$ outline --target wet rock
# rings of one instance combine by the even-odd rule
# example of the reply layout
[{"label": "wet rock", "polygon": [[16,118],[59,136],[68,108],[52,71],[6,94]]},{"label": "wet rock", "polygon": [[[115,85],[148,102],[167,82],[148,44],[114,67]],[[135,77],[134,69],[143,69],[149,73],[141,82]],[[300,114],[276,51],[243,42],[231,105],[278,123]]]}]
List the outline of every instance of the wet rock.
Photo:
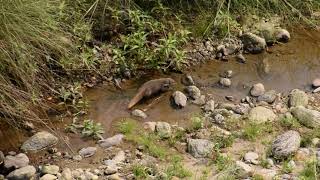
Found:
[{"label": "wet rock", "polygon": [[250,92],[251,96],[257,97],[263,95],[265,93],[265,89],[263,84],[261,83],[256,83],[258,84],[254,84],[251,89]]},{"label": "wet rock", "polygon": [[291,37],[289,32],[285,29],[276,29],[274,35],[277,41],[282,42],[287,42],[289,41]]},{"label": "wet rock", "polygon": [[253,121],[257,123],[263,123],[269,121],[274,121],[277,117],[275,113],[271,110],[267,108],[260,106],[259,106],[251,109],[249,113],[249,117],[248,118]]},{"label": "wet rock", "polygon": [[210,100],[208,101],[207,101],[203,108],[204,111],[207,112],[213,112],[215,108],[215,104],[214,100]]},{"label": "wet rock", "polygon": [[291,112],[296,119],[302,124],[307,127],[313,128],[320,127],[320,112],[315,110],[311,110],[306,108],[302,106],[298,106],[298,107],[291,108]]},{"label": "wet rock", "polygon": [[123,134],[118,134],[114,136],[106,139],[100,140],[98,142],[101,147],[106,148],[110,148],[108,147],[119,145],[121,143],[124,136]]},{"label": "wet rock", "polygon": [[159,137],[164,138],[169,138],[171,136],[172,132],[170,124],[169,124],[165,122],[157,122],[156,127],[156,131],[159,136]]},{"label": "wet rock", "polygon": [[312,91],[313,93],[317,93],[320,92],[320,87],[317,88]]},{"label": "wet rock", "polygon": [[243,44],[243,49],[251,53],[260,53],[265,49],[267,45],[265,39],[258,36],[252,33],[244,33],[240,38]]},{"label": "wet rock", "polygon": [[196,158],[206,157],[211,154],[211,153],[213,149],[214,145],[211,141],[204,139],[189,139],[187,140],[188,146],[187,144],[188,151],[190,154]]},{"label": "wet rock", "polygon": [[59,166],[53,165],[46,165],[42,166],[41,170],[41,174],[49,174],[56,175],[58,174],[60,169]]},{"label": "wet rock", "polygon": [[231,78],[233,75],[233,71],[231,70],[226,70],[228,71],[224,71],[221,75],[220,73],[220,77],[225,78]]},{"label": "wet rock", "polygon": [[146,130],[151,130],[149,131],[154,132],[156,127],[156,122],[146,122],[143,124],[143,128]]},{"label": "wet rock", "polygon": [[294,131],[290,130],[276,137],[272,144],[272,154],[277,158],[286,158],[296,152],[300,146],[301,139],[300,134],[296,131]]},{"label": "wet rock", "polygon": [[189,86],[185,88],[185,91],[189,97],[190,97],[194,100],[200,98],[201,96],[201,91],[195,86]]},{"label": "wet rock", "polygon": [[247,152],[244,157],[245,162],[248,163],[255,164],[255,165],[259,164],[258,157],[259,159],[259,155],[257,153],[253,152]]},{"label": "wet rock", "polygon": [[5,157],[2,151],[0,151],[0,166],[4,161]]},{"label": "wet rock", "polygon": [[258,101],[263,101],[269,103],[273,103],[275,100],[277,96],[276,91],[272,90],[265,92],[264,94],[259,96],[258,99]]},{"label": "wet rock", "polygon": [[289,106],[292,107],[303,106],[307,106],[308,102],[308,96],[305,92],[298,89],[293,89],[295,90],[292,90],[289,96]]},{"label": "wet rock", "polygon": [[313,80],[312,85],[314,87],[320,87],[320,78],[317,78]]},{"label": "wet rock", "polygon": [[24,151],[36,151],[41,150],[45,148],[50,147],[58,143],[58,138],[51,134],[51,133],[44,131],[37,133],[31,137],[26,141],[23,144],[21,148]]},{"label": "wet rock", "polygon": [[94,155],[96,153],[97,149],[96,147],[85,147],[87,148],[83,148],[79,151],[79,155],[83,157],[84,158],[90,157]]},{"label": "wet rock", "polygon": [[191,75],[184,75],[181,79],[181,83],[186,86],[190,86],[195,85],[194,81]]},{"label": "wet rock", "polygon": [[175,91],[172,96],[175,104],[176,105],[179,107],[185,107],[187,104],[187,97],[180,91]]},{"label": "wet rock", "polygon": [[60,180],[72,180],[73,179],[71,170],[69,168],[65,168],[65,170],[64,168],[61,174]]},{"label": "wet rock", "polygon": [[33,179],[31,178],[35,176],[36,171],[35,167],[29,165],[24,167],[23,167],[19,169],[17,169],[8,174],[6,178],[9,180],[22,180]]},{"label": "wet rock", "polygon": [[200,106],[204,105],[206,103],[205,99],[205,95],[201,95],[199,99],[198,97],[197,99],[191,101],[192,103]]},{"label": "wet rock", "polygon": [[26,154],[22,153],[18,154],[14,156],[9,155],[5,157],[4,162],[4,166],[6,169],[10,169],[12,168],[16,169],[27,166],[29,163],[29,159]]},{"label": "wet rock", "polygon": [[220,84],[221,85],[225,87],[230,87],[231,85],[231,80],[228,78],[220,78],[219,82]]},{"label": "wet rock", "polygon": [[143,119],[147,118],[147,117],[146,113],[141,110],[137,109],[136,109],[132,111],[131,114],[136,117],[142,118]]},{"label": "wet rock", "polygon": [[238,54],[236,57],[236,60],[241,63],[246,63],[246,59],[242,54]]},{"label": "wet rock", "polygon": [[41,180],[53,180],[57,179],[57,177],[53,175],[49,174],[46,174],[39,179]]}]

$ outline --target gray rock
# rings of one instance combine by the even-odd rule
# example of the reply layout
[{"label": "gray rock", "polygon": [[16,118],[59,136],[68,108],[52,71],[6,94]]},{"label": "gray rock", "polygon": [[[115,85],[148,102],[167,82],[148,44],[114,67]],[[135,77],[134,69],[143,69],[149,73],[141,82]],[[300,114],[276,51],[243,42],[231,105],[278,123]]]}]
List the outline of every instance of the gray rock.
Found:
[{"label": "gray rock", "polygon": [[276,29],[274,34],[277,41],[282,42],[287,42],[289,41],[291,37],[289,32],[285,29]]},{"label": "gray rock", "polygon": [[225,119],[225,117],[220,114],[216,114],[214,117],[214,122],[220,124],[224,123]]},{"label": "gray rock", "polygon": [[65,170],[64,168],[61,174],[60,180],[72,180],[73,179],[71,170],[69,168],[65,168]]},{"label": "gray rock", "polygon": [[6,178],[9,180],[22,180],[33,179],[31,178],[35,176],[36,171],[35,167],[29,165],[24,167],[23,167],[19,169],[17,169],[8,174]]},{"label": "gray rock", "polygon": [[118,134],[114,136],[106,139],[100,140],[98,142],[101,147],[106,148],[110,148],[108,147],[119,145],[121,143],[124,136],[123,134]]},{"label": "gray rock", "polygon": [[46,174],[39,179],[41,180],[54,180],[58,178],[54,175],[48,174]]},{"label": "gray rock", "polygon": [[50,147],[58,143],[58,138],[51,134],[51,133],[44,131],[37,133],[31,137],[26,141],[23,144],[21,148],[24,151],[36,151],[41,150],[45,148]]},{"label": "gray rock", "polygon": [[259,96],[258,99],[258,101],[263,101],[269,103],[273,103],[275,100],[277,96],[276,91],[272,90],[265,92],[264,94]]},{"label": "gray rock", "polygon": [[292,90],[289,96],[289,106],[292,107],[303,106],[307,106],[308,104],[308,96],[305,92],[298,89],[293,89],[295,90]]},{"label": "gray rock", "polygon": [[311,92],[316,93],[320,92],[320,87],[318,87]]},{"label": "gray rock", "polygon": [[252,33],[245,33],[240,37],[243,44],[243,49],[251,53],[260,53],[265,49],[267,45],[265,39],[258,36]]},{"label": "gray rock", "polygon": [[211,141],[204,139],[188,139],[187,142],[188,146],[187,144],[188,151],[190,154],[196,158],[206,157],[211,154],[211,153],[213,149],[214,145]]},{"label": "gray rock", "polygon": [[56,175],[58,174],[60,169],[59,166],[53,165],[44,165],[43,167],[42,165],[41,172],[43,174],[49,174]]},{"label": "gray rock", "polygon": [[190,86],[195,85],[193,78],[192,79],[191,75],[186,75],[184,76],[183,76],[181,80],[182,84],[184,84],[186,86]]},{"label": "gray rock", "polygon": [[265,93],[265,89],[263,84],[261,83],[256,83],[258,84],[254,84],[251,89],[250,92],[251,95],[255,97],[257,97],[263,95]]},{"label": "gray rock", "polygon": [[141,110],[137,109],[136,109],[132,111],[131,114],[136,117],[142,118],[143,119],[147,118],[147,117],[146,113]]},{"label": "gray rock", "polygon": [[226,87],[230,87],[231,85],[232,84],[230,79],[228,78],[220,78],[219,82],[222,86]]},{"label": "gray rock", "polygon": [[169,124],[165,122],[157,122],[156,127],[156,131],[159,136],[159,137],[164,138],[169,138],[171,136],[172,132],[170,124]]},{"label": "gray rock", "polygon": [[126,156],[125,157],[125,152],[123,151],[119,151],[116,155],[112,160],[116,162],[117,163],[125,162]]},{"label": "gray rock", "polygon": [[296,119],[302,124],[307,127],[313,128],[320,127],[320,112],[315,110],[311,110],[306,108],[302,106],[297,106],[299,107],[295,107],[291,108],[291,112]]},{"label": "gray rock", "polygon": [[190,97],[194,100],[200,98],[201,96],[201,91],[195,86],[189,86],[185,88],[185,91],[189,97]]},{"label": "gray rock", "polygon": [[244,115],[249,113],[250,109],[250,105],[249,104],[241,103],[237,105],[235,105],[235,107],[233,109],[234,112],[238,114]]},{"label": "gray rock", "polygon": [[236,166],[242,171],[246,174],[251,174],[253,172],[253,168],[249,165],[241,161],[236,161]]},{"label": "gray rock", "polygon": [[253,152],[247,152],[244,157],[245,162],[257,165],[259,163],[258,161],[259,155],[257,153]]},{"label": "gray rock", "polygon": [[268,167],[270,168],[274,166],[274,162],[273,159],[269,158],[267,158]]},{"label": "gray rock", "polygon": [[154,132],[156,127],[156,122],[145,122],[144,124],[143,122],[143,127],[144,129],[149,131]]},{"label": "gray rock", "polygon": [[4,166],[6,169],[10,169],[12,168],[16,169],[27,166],[29,163],[29,159],[26,154],[22,153],[18,154],[14,156],[9,155],[5,157],[4,162]]},{"label": "gray rock", "polygon": [[175,91],[172,96],[175,104],[179,107],[185,107],[187,104],[187,97],[180,91]]},{"label": "gray rock", "polygon": [[264,169],[257,169],[254,171],[254,175],[260,175],[258,176],[262,177],[262,179],[266,180],[270,180],[275,179],[273,178],[277,175],[277,171],[273,169],[266,169],[262,168]]},{"label": "gray rock", "polygon": [[5,157],[2,151],[0,151],[0,166],[4,161]]},{"label": "gray rock", "polygon": [[208,100],[204,106],[203,105],[203,110],[206,112],[210,112],[208,111],[213,112],[215,108],[215,104],[214,100],[209,100],[209,102]]},{"label": "gray rock", "polygon": [[320,78],[317,78],[313,80],[312,85],[314,87],[320,87]]},{"label": "gray rock", "polygon": [[194,100],[191,101],[192,103],[200,106],[204,105],[206,103],[205,96],[206,95],[201,95],[200,98],[198,98]]},{"label": "gray rock", "polygon": [[84,158],[90,157],[94,155],[96,153],[97,149],[96,147],[85,147],[87,148],[83,148],[79,151],[79,155],[83,157]]},{"label": "gray rock", "polygon": [[290,130],[276,137],[272,144],[272,154],[273,154],[275,158],[286,158],[291,155],[293,154],[299,149],[301,140],[300,134],[296,131],[294,131]]},{"label": "gray rock", "polygon": [[76,155],[71,158],[75,161],[81,161],[82,160],[82,156],[80,155]]},{"label": "gray rock", "polygon": [[242,54],[238,54],[236,57],[236,60],[241,63],[246,63],[246,59]]},{"label": "gray rock", "polygon": [[275,113],[271,110],[267,108],[260,106],[259,106],[251,109],[249,113],[249,119],[255,122],[259,123],[263,123],[269,121],[274,121],[277,117]]},{"label": "gray rock", "polygon": [[97,180],[100,178],[98,176],[88,171],[85,171],[84,174],[83,174],[86,180]]}]

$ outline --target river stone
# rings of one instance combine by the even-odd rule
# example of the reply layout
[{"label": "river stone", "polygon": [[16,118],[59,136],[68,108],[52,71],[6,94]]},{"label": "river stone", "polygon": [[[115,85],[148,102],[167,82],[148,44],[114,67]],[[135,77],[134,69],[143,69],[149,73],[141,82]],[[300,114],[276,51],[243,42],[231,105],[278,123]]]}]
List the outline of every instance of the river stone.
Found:
[{"label": "river stone", "polygon": [[72,175],[72,171],[68,168],[67,168],[63,169],[63,170],[61,174],[60,180],[72,180],[73,179]]},{"label": "river stone", "polygon": [[187,97],[180,91],[175,91],[172,96],[175,104],[179,107],[185,107],[187,103]]},{"label": "river stone", "polygon": [[246,63],[246,59],[245,58],[242,54],[239,54],[236,56],[236,60],[241,63]]},{"label": "river stone", "polygon": [[307,127],[311,128],[315,128],[320,127],[320,112],[315,110],[311,110],[306,108],[302,106],[297,106],[299,107],[295,107],[291,108],[291,112],[296,119],[302,124]]},{"label": "river stone", "polygon": [[230,87],[231,85],[231,80],[228,78],[220,78],[219,82],[222,86],[226,87]]},{"label": "river stone", "polygon": [[253,172],[253,168],[249,165],[241,161],[236,161],[236,166],[242,171],[246,174],[249,174]]},{"label": "river stone", "polygon": [[133,110],[131,113],[132,115],[143,119],[147,118],[147,117],[146,113],[141,110],[137,109]]},{"label": "river stone", "polygon": [[214,100],[211,100],[207,101],[205,105],[204,104],[203,109],[205,112],[209,112],[209,111],[213,112],[215,108],[215,104]]},{"label": "river stone", "polygon": [[0,166],[4,161],[5,157],[2,151],[0,151]]},{"label": "river stone", "polygon": [[17,169],[8,174],[6,178],[9,180],[28,180],[35,176],[36,171],[35,167],[29,165],[24,167],[23,167],[19,169]]},{"label": "river stone", "polygon": [[308,96],[305,92],[298,89],[293,89],[295,90],[292,90],[289,96],[289,106],[292,107],[300,106],[304,106],[308,105]]},{"label": "river stone", "polygon": [[201,95],[200,97],[196,99],[191,101],[192,103],[200,106],[204,105],[206,103],[205,96],[206,95]]},{"label": "river stone", "polygon": [[59,166],[55,165],[44,165],[43,167],[42,165],[41,172],[43,174],[49,174],[56,175],[58,174],[60,169]]},{"label": "river stone", "polygon": [[250,110],[250,106],[249,104],[241,103],[237,105],[236,104],[233,110],[235,113],[243,115],[246,114],[248,114]]},{"label": "river stone", "polygon": [[41,180],[53,180],[57,179],[57,177],[53,175],[49,174],[46,174],[39,179]]},{"label": "river stone", "polygon": [[101,147],[106,148],[110,148],[108,147],[119,145],[121,143],[124,136],[123,134],[118,134],[114,136],[106,139],[100,140],[98,142]]},{"label": "river stone", "polygon": [[315,93],[316,93],[320,92],[320,87],[315,88],[312,92]]},{"label": "river stone", "polygon": [[277,158],[286,158],[291,155],[295,153],[299,148],[300,146],[301,138],[299,132],[291,130],[290,130],[276,137],[272,144],[272,154]]},{"label": "river stone", "polygon": [[272,90],[265,92],[264,94],[259,96],[258,99],[258,101],[263,101],[269,103],[273,103],[275,100],[277,96],[276,91]]},{"label": "river stone", "polygon": [[285,29],[276,29],[274,33],[274,35],[277,41],[282,42],[287,42],[289,41],[291,37],[290,38],[290,33]]},{"label": "river stone", "polygon": [[143,122],[143,127],[144,129],[149,131],[154,132],[156,127],[156,122],[145,122],[144,124]]},{"label": "river stone", "polygon": [[265,49],[267,45],[265,39],[258,36],[252,33],[244,33],[240,38],[243,44],[244,50],[245,50],[251,53],[260,53]]},{"label": "river stone", "polygon": [[259,123],[263,123],[269,121],[274,121],[277,117],[275,113],[271,110],[267,108],[260,106],[259,106],[251,109],[249,113],[249,119],[255,122]]},{"label": "river stone", "polygon": [[277,171],[273,169],[264,169],[266,168],[261,169],[258,168],[254,171],[254,175],[258,175],[258,176],[262,177],[263,180],[273,180],[276,175],[277,175]]},{"label": "river stone", "polygon": [[97,149],[96,147],[85,147],[87,148],[83,148],[79,151],[79,155],[80,155],[84,158],[90,157],[94,155],[96,153]]},{"label": "river stone", "polygon": [[119,151],[116,155],[112,160],[116,162],[116,163],[120,163],[125,162],[126,156],[125,157],[125,152],[123,151]]},{"label": "river stone", "polygon": [[312,85],[314,87],[320,87],[320,78],[317,78],[313,80]]},{"label": "river stone", "polygon": [[156,127],[156,131],[158,135],[162,138],[169,138],[171,136],[172,132],[170,124],[169,124],[165,122],[157,122]]},{"label": "river stone", "polygon": [[4,166],[6,169],[10,169],[12,168],[16,169],[27,166],[29,163],[29,159],[26,154],[22,153],[18,154],[14,156],[9,155],[5,157],[4,162]]},{"label": "river stone", "polygon": [[51,133],[44,131],[37,133],[31,137],[26,141],[23,144],[21,148],[24,151],[34,151],[41,150],[45,148],[50,147],[58,143],[58,138],[51,134]]},{"label": "river stone", "polygon": [[244,157],[245,162],[257,165],[259,163],[258,161],[259,155],[257,153],[253,152],[247,152]]},{"label": "river stone", "polygon": [[195,86],[187,86],[185,89],[185,91],[189,97],[190,97],[194,100],[200,98],[201,96],[201,91]]},{"label": "river stone", "polygon": [[254,84],[251,89],[250,92],[251,95],[255,97],[257,97],[263,95],[265,93],[265,89],[263,84],[261,83],[256,83],[258,84]]},{"label": "river stone", "polygon": [[193,79],[191,75],[186,75],[181,78],[181,83],[185,85],[186,86],[191,86],[195,84]]},{"label": "river stone", "polygon": [[204,139],[188,139],[187,141],[188,145],[187,145],[189,153],[196,158],[207,157],[212,152],[214,145],[211,141]]}]

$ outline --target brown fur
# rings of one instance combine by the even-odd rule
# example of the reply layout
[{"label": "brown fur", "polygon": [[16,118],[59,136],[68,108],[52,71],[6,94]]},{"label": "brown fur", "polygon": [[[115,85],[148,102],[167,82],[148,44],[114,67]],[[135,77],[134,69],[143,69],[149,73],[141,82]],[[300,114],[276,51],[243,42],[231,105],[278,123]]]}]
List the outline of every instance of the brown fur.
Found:
[{"label": "brown fur", "polygon": [[143,84],[138,90],[137,94],[133,97],[129,103],[128,108],[129,109],[130,109],[134,106],[141,100],[144,98],[147,98],[158,93],[166,91],[174,84],[175,84],[175,81],[173,79],[169,78],[161,78],[159,79],[151,80]]}]

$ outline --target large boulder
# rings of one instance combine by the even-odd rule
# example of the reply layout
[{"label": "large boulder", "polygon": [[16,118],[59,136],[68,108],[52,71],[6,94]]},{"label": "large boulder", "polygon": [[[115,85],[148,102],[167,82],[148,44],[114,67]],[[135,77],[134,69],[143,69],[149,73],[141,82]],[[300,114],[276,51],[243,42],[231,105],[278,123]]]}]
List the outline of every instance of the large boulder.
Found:
[{"label": "large boulder", "polygon": [[257,123],[263,123],[269,121],[274,121],[277,117],[277,115],[271,110],[267,108],[260,106],[259,106],[251,109],[249,113],[249,119]]},{"label": "large boulder", "polygon": [[108,147],[119,145],[121,143],[124,136],[123,134],[118,134],[116,135],[115,135],[109,138],[101,140],[98,141],[99,145],[104,148],[110,148]]},{"label": "large boulder", "polygon": [[298,89],[293,89],[295,90],[292,90],[289,96],[289,102],[288,102],[290,107],[302,106],[306,106],[308,103],[308,96],[305,92]]},{"label": "large boulder", "polygon": [[29,159],[26,154],[22,153],[18,154],[14,156],[9,155],[5,157],[4,162],[4,166],[6,169],[10,169],[12,168],[16,169],[27,166],[29,163]]},{"label": "large boulder", "polygon": [[265,49],[267,45],[265,39],[258,36],[252,33],[246,33],[241,36],[241,42],[242,40],[244,50],[245,50],[251,53],[260,53],[265,50]]},{"label": "large boulder", "polygon": [[58,138],[50,133],[45,131],[43,131],[37,133],[31,137],[26,141],[23,144],[21,148],[24,151],[36,151],[41,150],[45,148],[50,147],[58,143]]},{"label": "large boulder", "polygon": [[276,137],[272,144],[272,153],[275,158],[286,158],[291,155],[295,153],[299,148],[300,147],[301,137],[299,133],[300,132],[290,130]]},{"label": "large boulder", "polygon": [[196,158],[207,157],[212,152],[214,145],[211,141],[204,139],[189,139],[187,140],[188,146],[188,152],[193,156]]},{"label": "large boulder", "polygon": [[311,110],[306,108],[302,106],[297,106],[299,107],[295,107],[291,108],[291,112],[296,119],[302,124],[307,127],[313,128],[320,127],[320,112],[315,110]]},{"label": "large boulder", "polygon": [[19,169],[17,169],[8,174],[6,178],[9,180],[28,180],[35,176],[36,171],[35,167],[28,165],[30,166],[26,166]]}]

